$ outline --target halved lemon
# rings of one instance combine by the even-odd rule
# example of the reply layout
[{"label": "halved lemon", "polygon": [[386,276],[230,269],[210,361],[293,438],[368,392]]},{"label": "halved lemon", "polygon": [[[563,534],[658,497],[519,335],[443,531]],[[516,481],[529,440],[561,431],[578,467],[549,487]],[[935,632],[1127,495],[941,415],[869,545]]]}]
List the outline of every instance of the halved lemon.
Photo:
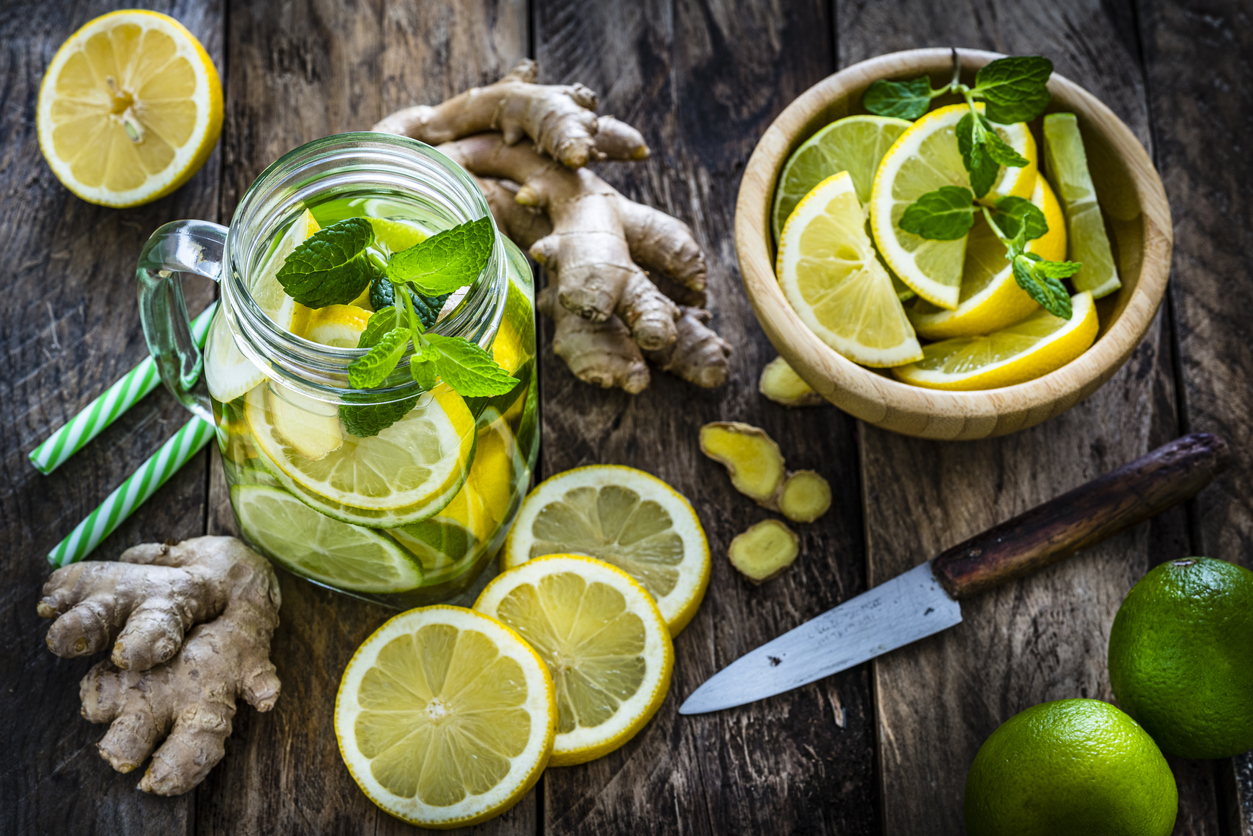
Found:
[{"label": "halved lemon", "polygon": [[566,471],[542,482],[525,499],[507,538],[502,566],[515,568],[534,558],[552,554],[579,554],[599,558],[625,571],[653,596],[673,635],[677,635],[693,617],[705,593],[710,573],[710,555],[705,533],[689,501],[663,481],[638,469],[615,465],[594,465]]},{"label": "halved lemon", "polygon": [[365,593],[394,593],[414,589],[423,582],[421,567],[391,540],[367,528],[332,519],[315,511],[285,491],[271,487],[240,485],[232,489],[232,504],[245,537],[282,565],[298,574],[334,587]]},{"label": "halved lemon", "polygon": [[1098,330],[1098,318],[1091,294],[1085,291],[1072,297],[1072,316],[1070,320],[1061,319],[1041,308],[1020,322],[986,336],[948,339],[924,347],[924,358],[916,363],[893,369],[892,373],[901,381],[922,387],[949,390],[979,390],[1005,387],[1035,379],[1064,366],[1079,356],[1092,345]]},{"label": "halved lemon", "polygon": [[504,572],[488,584],[475,604],[475,609],[497,618],[518,632],[547,664],[555,685],[558,720],[551,765],[562,766],[587,762],[619,748],[639,732],[665,700],[673,668],[673,648],[668,628],[650,594],[625,572],[602,561],[575,555],[550,555]]},{"label": "halved lemon", "polygon": [[[969,174],[963,164],[956,136],[957,123],[970,112],[965,104],[936,109],[916,121],[886,153],[875,176],[869,207],[873,238],[890,269],[922,298],[940,307],[954,310],[959,302],[966,238],[945,241],[925,239],[899,228],[900,216],[922,195],[950,185],[970,188]],[[982,200],[989,203],[1006,194],[1029,198],[1035,186],[1037,148],[1027,124],[994,125],[994,129],[1012,148],[1030,162],[1022,168],[1003,168],[994,186]],[[982,112],[982,103],[975,108]]]},{"label": "halved lemon", "polygon": [[508,810],[532,788],[549,761],[555,735],[556,713],[553,681],[542,659],[516,632],[495,619],[471,610],[446,605],[407,611],[387,621],[359,647],[343,673],[335,704],[335,729],[343,762],[362,791],[385,812],[416,825],[443,829],[483,822]]},{"label": "halved lemon", "polygon": [[[1011,266],[1005,257],[1006,249],[979,214],[968,236],[958,308],[948,311],[919,298],[905,308],[919,336],[932,340],[987,334],[1021,320],[1040,306],[1014,280]],[[1048,233],[1027,243],[1026,250],[1050,261],[1064,260],[1066,255],[1066,226],[1059,202],[1042,174],[1038,174],[1031,200],[1043,212],[1048,225]]]},{"label": "halved lemon", "polygon": [[475,423],[461,396],[443,384],[419,397],[408,415],[372,437],[362,438],[344,433],[342,445],[317,460],[302,455],[275,423],[265,386],[254,388],[246,398],[245,417],[260,452],[273,467],[274,475],[295,495],[319,511],[346,522],[374,527],[393,528],[433,516],[450,502],[462,486],[470,466],[475,444]]},{"label": "halved lemon", "polygon": [[300,330],[295,333],[308,340],[329,346],[343,348],[356,348],[361,334],[365,329],[372,313],[354,304],[346,305],[331,305],[310,311],[300,324]]},{"label": "halved lemon", "polygon": [[98,17],[81,27],[57,50],[41,83],[37,111],[37,127],[41,151],[55,175],[69,190],[88,202],[115,207],[136,206],[162,197],[185,183],[207,160],[220,134],[223,115],[221,83],[211,60],[196,38],[173,18],[152,11],[122,10]]},{"label": "halved lemon", "polygon": [[807,140],[789,157],[779,175],[772,212],[772,232],[777,242],[788,218],[805,195],[826,178],[843,171],[849,172],[860,201],[864,204],[868,202],[875,173],[883,156],[901,134],[912,125],[908,120],[871,115],[853,115],[832,122]]},{"label": "halved lemon", "polygon": [[875,248],[865,230],[865,217],[849,172],[841,172],[821,182],[798,204],[785,225],[779,244],[776,271],[781,289],[800,318],[826,344],[854,362],[873,367],[897,366],[922,357],[921,349],[887,271],[876,256]]}]

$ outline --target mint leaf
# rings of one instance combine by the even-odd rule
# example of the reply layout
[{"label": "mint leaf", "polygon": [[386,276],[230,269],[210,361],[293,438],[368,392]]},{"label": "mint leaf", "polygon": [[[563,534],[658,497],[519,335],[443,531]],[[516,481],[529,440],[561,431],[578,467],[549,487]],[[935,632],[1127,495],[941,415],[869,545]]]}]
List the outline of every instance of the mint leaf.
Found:
[{"label": "mint leaf", "polygon": [[984,197],[995,183],[1000,165],[986,152],[986,129],[982,121],[976,123],[972,113],[967,113],[958,123],[955,129],[959,148],[965,166],[970,176],[971,184],[975,197],[980,198]]},{"label": "mint leaf", "polygon": [[369,257],[368,249],[374,242],[373,228],[364,218],[349,218],[322,229],[296,247],[287,257],[275,277],[287,294],[296,301],[311,308],[320,308],[335,304],[346,304],[354,300],[378,274],[378,269]]},{"label": "mint leaf", "polygon": [[973,224],[973,195],[969,189],[956,186],[944,186],[937,190],[924,194],[906,209],[898,223],[901,229],[927,239],[936,240],[955,240],[966,236]]},{"label": "mint leaf", "polygon": [[[432,296],[423,296],[410,290],[410,297],[415,311],[424,328],[428,329],[434,325],[443,306],[450,294],[440,294]],[[395,289],[393,283],[385,277],[380,276],[373,281],[370,287],[370,302],[376,311],[395,304]]]},{"label": "mint leaf", "polygon": [[339,407],[339,416],[349,434],[362,438],[373,436],[402,419],[416,404],[419,398],[415,397],[379,404],[344,404]]},{"label": "mint leaf", "polygon": [[987,153],[997,164],[1009,167],[1021,167],[1029,165],[1029,161],[1017,153],[995,130],[987,119],[981,116],[980,121],[984,129],[984,142]]},{"label": "mint leaf", "polygon": [[[1055,279],[1068,278],[1078,273],[1082,267],[1081,263],[1065,261],[1057,262],[1039,260],[1034,266],[1036,272]],[[1026,254],[1031,257],[1035,254]]]},{"label": "mint leaf", "polygon": [[1034,300],[1055,316],[1069,320],[1073,314],[1071,299],[1065,288],[1058,279],[1038,269],[1041,262],[1038,257],[1031,254],[1023,254],[1012,258],[1012,270],[1016,281],[1027,293]]},{"label": "mint leaf", "polygon": [[433,346],[429,344],[420,348],[418,353],[411,358],[410,368],[412,377],[420,386],[429,391],[437,385],[439,373],[437,362],[441,352]]},{"label": "mint leaf", "polygon": [[453,338],[426,334],[426,338],[439,353],[435,363],[442,380],[463,397],[488,397],[508,393],[520,382],[498,365],[491,356],[479,346],[462,338]]},{"label": "mint leaf", "polygon": [[383,335],[379,340],[367,353],[350,364],[348,368],[350,382],[353,387],[359,389],[373,388],[381,386],[396,367],[405,351],[413,335],[408,328],[398,327]]},{"label": "mint leaf", "polygon": [[428,238],[403,251],[392,255],[387,264],[387,275],[393,281],[413,284],[422,295],[433,296],[450,293],[472,283],[488,262],[494,242],[494,234],[491,220],[486,217],[450,228]]},{"label": "mint leaf", "polygon": [[1006,238],[1016,239],[1020,230],[1024,231],[1023,242],[1039,238],[1048,233],[1048,224],[1042,211],[1028,200],[1019,197],[1005,196],[997,200],[994,205],[996,210],[996,224]]},{"label": "mint leaf", "polygon": [[882,116],[909,119],[917,119],[926,113],[930,105],[932,94],[928,77],[923,77],[912,80],[900,82],[883,79],[876,80],[867,89],[863,96],[862,103],[864,108],[871,113]]},{"label": "mint leaf", "polygon": [[399,318],[399,311],[393,307],[384,307],[379,309],[368,319],[366,327],[359,337],[358,348],[370,348],[378,344],[381,339],[389,332],[402,324]]},{"label": "mint leaf", "polygon": [[1054,65],[1049,59],[1039,56],[1019,56],[1000,59],[989,63],[979,70],[976,76],[976,85],[972,92],[986,102],[985,114],[988,119],[1003,124],[1031,121],[1042,113],[1052,98],[1046,86]]}]

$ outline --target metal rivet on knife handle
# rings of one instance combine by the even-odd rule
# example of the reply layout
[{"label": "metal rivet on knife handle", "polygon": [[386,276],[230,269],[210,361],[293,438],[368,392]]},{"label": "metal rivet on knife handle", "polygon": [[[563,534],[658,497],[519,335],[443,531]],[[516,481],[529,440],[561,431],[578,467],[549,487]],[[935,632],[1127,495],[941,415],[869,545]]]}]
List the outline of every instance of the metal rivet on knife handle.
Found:
[{"label": "metal rivet on knife handle", "polygon": [[1231,453],[1225,440],[1209,433],[1193,433],[1172,441],[1141,458],[982,533],[942,553],[931,562],[936,576],[949,594],[958,600],[971,597],[1008,581],[1032,574],[1194,496],[1230,464]]}]

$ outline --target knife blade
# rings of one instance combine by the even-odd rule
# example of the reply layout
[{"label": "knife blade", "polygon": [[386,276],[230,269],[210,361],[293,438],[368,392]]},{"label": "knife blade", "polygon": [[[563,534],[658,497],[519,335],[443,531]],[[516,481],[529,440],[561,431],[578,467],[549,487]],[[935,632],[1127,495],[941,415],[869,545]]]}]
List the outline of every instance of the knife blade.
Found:
[{"label": "knife blade", "polygon": [[1025,577],[1194,496],[1231,462],[1230,450],[1224,439],[1205,433],[1194,433],[1175,440],[1140,458],[953,547],[934,558],[827,611],[736,660],[698,687],[679,708],[681,714],[705,713],[738,706],[800,687],[961,623],[960,601],[1014,579]]}]

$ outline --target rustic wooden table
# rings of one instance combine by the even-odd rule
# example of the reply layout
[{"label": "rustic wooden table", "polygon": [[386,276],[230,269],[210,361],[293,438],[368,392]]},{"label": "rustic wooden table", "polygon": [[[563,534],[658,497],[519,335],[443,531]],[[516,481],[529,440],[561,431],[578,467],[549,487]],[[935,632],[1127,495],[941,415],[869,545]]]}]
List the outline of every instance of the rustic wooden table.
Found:
[{"label": "rustic wooden table", "polygon": [[[93,746],[104,730],[79,718],[78,683],[89,662],[52,657],[34,607],[48,570],[42,556],[187,417],[166,392],[157,391],[50,478],[38,475],[25,454],[145,354],[131,275],[143,240],[160,224],[179,217],[227,221],[252,178],[285,151],[322,135],[367,127],[386,112],[493,80],[523,55],[538,58],[545,81],[582,81],[602,93],[602,109],[639,126],[655,152],[646,165],[600,167],[623,192],[687,219],[708,252],[714,324],[735,346],[732,383],[717,392],[698,391],[662,374],[638,397],[582,386],[547,351],[542,364],[543,476],[592,461],[630,464],[658,474],[692,499],[710,536],[715,565],[706,603],[678,641],[673,692],[654,721],[628,746],[590,765],[554,770],[510,813],[478,829],[489,834],[747,833],[960,834],[963,776],[982,739],[1013,713],[1043,700],[1080,696],[1112,699],[1104,661],[1109,624],[1125,592],[1154,563],[1195,552],[1253,565],[1253,285],[1245,269],[1252,247],[1253,13],[1246,0],[1077,0],[1032,3],[1003,0],[821,0],[589,2],[554,0],[357,1],[157,0],[201,39],[222,73],[227,110],[220,148],[186,187],[151,205],[119,212],[83,203],[60,186],[40,157],[35,130],[36,89],[54,50],[73,30],[114,3],[5,0],[0,7],[0,255],[6,274],[0,298],[0,559],[4,580],[0,608],[0,833],[394,833],[410,829],[374,807],[352,782],[336,750],[331,711],[339,675],[354,649],[389,614],[284,575],[282,622],[273,647],[284,695],[269,715],[242,707],[223,762],[195,792],[177,799],[147,797],[99,759]],[[739,285],[731,232],[739,175],[764,127],[800,92],[838,68],[883,52],[924,45],[957,45],[1051,56],[1059,71],[1103,98],[1153,152],[1172,204],[1176,240],[1171,292],[1147,338],[1121,372],[1086,403],[1031,431],[980,443],[929,443],[876,431],[829,407],[788,412],[756,394],[756,374],[772,355]],[[1213,430],[1231,441],[1239,463],[1195,501],[1046,572],[973,602],[961,627],[787,695],[719,714],[680,718],[676,707],[701,681],[742,653],[954,543],[1187,431]],[[793,466],[818,468],[836,490],[832,513],[802,530],[803,554],[791,573],[754,589],[723,558],[731,536],[766,513],[732,491],[721,468],[697,454],[696,427],[715,418],[758,423],[782,443]],[[218,455],[202,453],[96,552],[109,559],[133,543],[232,530]],[[1253,835],[1253,758],[1229,762],[1172,762],[1181,792],[1177,834]],[[197,312],[214,296],[209,282],[187,282],[188,307]]]}]

